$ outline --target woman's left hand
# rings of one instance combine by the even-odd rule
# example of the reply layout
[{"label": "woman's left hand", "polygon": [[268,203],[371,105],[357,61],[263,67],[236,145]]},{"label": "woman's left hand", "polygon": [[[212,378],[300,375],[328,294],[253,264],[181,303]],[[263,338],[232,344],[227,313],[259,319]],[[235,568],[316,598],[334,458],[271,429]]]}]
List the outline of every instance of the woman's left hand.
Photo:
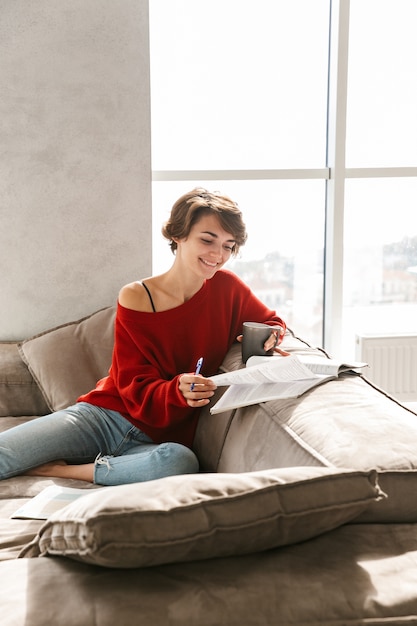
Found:
[{"label": "woman's left hand", "polygon": [[268,338],[264,344],[264,350],[267,352],[273,350],[282,356],[289,356],[288,352],[278,347],[279,342],[281,341],[285,333],[284,329],[280,328],[280,330],[273,330]]},{"label": "woman's left hand", "polygon": [[[291,354],[286,351],[278,347],[279,342],[281,341],[285,334],[285,329],[279,327],[279,330],[273,329],[269,337],[265,342],[263,347],[266,353],[273,350],[282,356],[288,356]],[[240,335],[236,338],[238,342],[242,342],[243,336],[244,335]]]}]

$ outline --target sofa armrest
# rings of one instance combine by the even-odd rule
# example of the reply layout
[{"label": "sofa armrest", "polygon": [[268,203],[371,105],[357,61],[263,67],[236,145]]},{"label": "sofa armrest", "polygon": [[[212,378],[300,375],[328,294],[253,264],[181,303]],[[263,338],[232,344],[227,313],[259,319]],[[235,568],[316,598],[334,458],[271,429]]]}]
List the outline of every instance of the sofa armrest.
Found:
[{"label": "sofa armrest", "polygon": [[31,415],[42,415],[50,412],[41,392],[24,362],[22,360],[19,353],[17,342],[0,342],[0,417]]}]

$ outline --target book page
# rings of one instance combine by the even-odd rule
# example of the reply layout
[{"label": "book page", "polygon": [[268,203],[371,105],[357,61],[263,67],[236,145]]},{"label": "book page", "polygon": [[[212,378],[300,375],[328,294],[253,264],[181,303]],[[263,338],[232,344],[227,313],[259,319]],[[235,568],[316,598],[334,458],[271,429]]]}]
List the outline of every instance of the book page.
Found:
[{"label": "book page", "polygon": [[305,365],[313,372],[319,374],[332,374],[336,376],[341,373],[346,371],[364,368],[368,364],[361,362],[344,363],[338,360],[325,358],[313,355],[309,356],[302,355],[298,357],[302,362]]},{"label": "book page", "polygon": [[92,493],[93,489],[82,489],[63,487],[57,485],[53,485],[46,488],[26,503],[21,506],[16,512],[11,515],[11,519],[35,519],[46,520],[50,515],[63,508],[78,498]]},{"label": "book page", "polygon": [[298,397],[313,387],[333,378],[337,378],[341,371],[353,370],[368,365],[364,363],[355,362],[350,364],[344,364],[339,361],[316,355],[297,355],[293,354],[289,356],[254,356],[249,358],[244,368],[230,372],[209,377],[218,386],[228,386],[230,387],[210,410],[212,414],[218,413],[228,410],[271,400]]},{"label": "book page", "polygon": [[231,385],[217,402],[210,410],[211,415],[233,409],[278,399],[283,399],[301,396],[310,389],[328,380],[335,378],[334,376],[317,376],[312,379],[299,380],[282,383],[277,382],[273,383],[264,383],[259,385],[245,384]]},{"label": "book page", "polygon": [[257,385],[264,383],[279,382],[284,382],[308,379],[313,379],[317,376],[307,368],[299,359],[296,355],[284,356],[276,356],[266,357],[267,360],[245,367],[241,369],[209,377],[217,386],[238,385],[242,385],[246,384]]},{"label": "book page", "polygon": [[[315,374],[330,375],[336,376],[342,372],[364,368],[368,366],[368,364],[363,362],[344,362],[334,359],[330,359],[324,356],[312,354],[313,355],[297,355],[298,360]],[[278,357],[253,356],[248,359],[247,366],[258,365],[263,363],[267,363],[269,359]]]}]

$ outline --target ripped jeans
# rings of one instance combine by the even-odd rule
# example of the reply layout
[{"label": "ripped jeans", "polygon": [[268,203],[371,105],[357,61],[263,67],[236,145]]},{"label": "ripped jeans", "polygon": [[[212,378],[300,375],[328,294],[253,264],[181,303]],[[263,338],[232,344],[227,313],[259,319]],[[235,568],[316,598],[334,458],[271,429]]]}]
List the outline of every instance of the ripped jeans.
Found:
[{"label": "ripped jeans", "polygon": [[199,468],[196,456],[189,448],[177,443],[168,443],[156,444],[146,435],[117,412],[80,402],[70,407],[25,423],[0,434],[0,479],[6,479],[26,472],[40,465],[57,460],[63,460],[70,464],[82,464],[94,462],[94,483],[105,486],[141,482],[178,474],[197,473]]}]

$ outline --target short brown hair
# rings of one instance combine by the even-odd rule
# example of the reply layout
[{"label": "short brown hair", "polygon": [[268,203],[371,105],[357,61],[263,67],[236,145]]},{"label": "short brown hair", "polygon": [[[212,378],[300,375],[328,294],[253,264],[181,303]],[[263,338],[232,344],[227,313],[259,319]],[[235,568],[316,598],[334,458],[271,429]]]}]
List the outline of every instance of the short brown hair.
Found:
[{"label": "short brown hair", "polygon": [[241,246],[245,243],[247,238],[246,227],[242,218],[242,213],[237,204],[227,196],[217,192],[210,192],[203,188],[196,188],[180,197],[173,206],[169,218],[162,228],[162,235],[170,241],[171,252],[175,253],[177,246],[175,239],[182,239],[188,236],[193,225],[204,215],[214,214],[218,217],[222,227],[225,231],[232,234],[235,241],[232,254],[236,256]]}]

